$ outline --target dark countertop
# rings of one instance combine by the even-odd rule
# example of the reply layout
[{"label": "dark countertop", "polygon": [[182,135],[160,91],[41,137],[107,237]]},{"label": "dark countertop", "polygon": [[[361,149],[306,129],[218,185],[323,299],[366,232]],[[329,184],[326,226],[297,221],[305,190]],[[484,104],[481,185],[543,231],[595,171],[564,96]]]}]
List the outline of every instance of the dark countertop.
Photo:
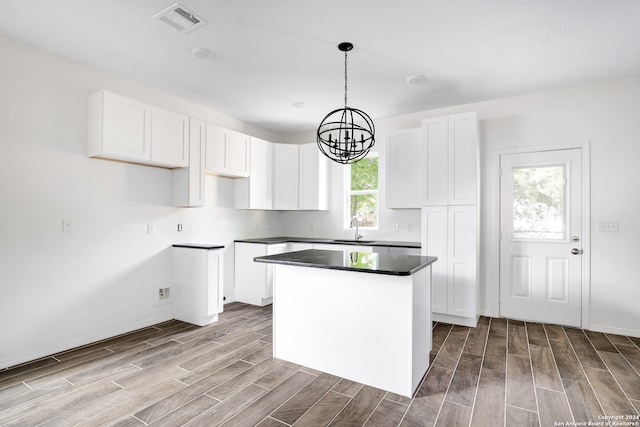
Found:
[{"label": "dark countertop", "polygon": [[206,250],[223,249],[225,245],[208,244],[186,243],[182,244],[174,244],[171,246],[181,248],[202,249]]},{"label": "dark countertop", "polygon": [[421,242],[394,241],[372,241],[366,240],[356,243],[354,241],[350,241],[339,239],[317,238],[284,237],[283,237],[278,237],[259,238],[251,239],[238,239],[234,242],[243,243],[272,244],[295,242],[293,243],[313,243],[326,244],[349,245],[372,246],[400,247],[407,248],[412,248],[421,249]]},{"label": "dark countertop", "polygon": [[255,262],[278,264],[296,266],[329,269],[402,276],[409,276],[436,261],[437,257],[407,255],[387,254],[364,252],[354,252],[311,249],[253,258]]}]

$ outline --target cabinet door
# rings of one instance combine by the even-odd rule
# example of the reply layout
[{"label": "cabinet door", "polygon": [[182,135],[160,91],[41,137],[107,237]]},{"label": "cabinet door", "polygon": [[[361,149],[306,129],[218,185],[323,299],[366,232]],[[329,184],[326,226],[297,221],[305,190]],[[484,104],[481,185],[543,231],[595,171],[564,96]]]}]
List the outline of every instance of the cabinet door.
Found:
[{"label": "cabinet door", "polygon": [[299,159],[298,146],[290,144],[274,144],[274,209],[281,210],[298,210],[298,165]]},{"label": "cabinet door", "polygon": [[206,123],[205,142],[205,168],[207,173],[223,174],[228,172],[229,150],[229,131],[226,129],[211,123]]},{"label": "cabinet door", "polygon": [[234,244],[235,257],[234,262],[235,266],[234,270],[235,276],[235,301],[261,306],[262,305],[266,286],[267,267],[273,268],[269,265],[264,263],[256,263],[253,259],[258,256],[263,256],[267,254],[267,245],[262,244],[244,243],[239,242]]},{"label": "cabinet door", "polygon": [[386,152],[387,169],[386,174],[386,208],[421,208],[421,195],[420,191],[421,173],[421,128],[393,132],[389,137]]},{"label": "cabinet door", "polygon": [[273,151],[271,143],[257,138],[251,138],[250,168],[249,185],[249,205],[251,209],[259,209],[268,210],[273,208]]},{"label": "cabinet door", "polygon": [[448,314],[465,317],[476,317],[476,286],[477,278],[476,265],[477,243],[476,224],[477,220],[475,206],[448,206]]},{"label": "cabinet door", "polygon": [[349,253],[350,252],[373,252],[373,246],[352,245],[330,244],[314,244],[314,249],[326,250],[341,251]]},{"label": "cabinet door", "polygon": [[189,166],[189,118],[184,115],[156,107],[152,107],[151,124],[151,159],[153,163],[174,167],[184,167]]},{"label": "cabinet door", "polygon": [[206,251],[206,316],[212,316],[223,311],[223,274],[222,251],[218,250]]},{"label": "cabinet door", "polygon": [[305,144],[299,146],[299,209],[304,210],[328,210],[328,188],[329,184],[328,167],[328,160],[325,156],[321,154],[316,144]]},{"label": "cabinet door", "polygon": [[115,156],[124,160],[151,160],[151,106],[119,95],[107,92],[101,92],[102,104],[102,110],[96,114],[102,114],[102,146],[100,151]]},{"label": "cabinet door", "polygon": [[[273,298],[273,270],[274,266],[272,264],[268,264],[266,271],[266,280],[264,290],[264,294],[263,298],[267,300]],[[275,244],[267,245],[266,254],[269,255],[273,255],[287,252],[288,248],[288,243],[282,244]]]},{"label": "cabinet door", "polygon": [[174,206],[183,207],[199,207],[204,206],[205,173],[204,166],[204,150],[205,122],[191,117],[189,136],[190,143],[189,154],[189,168],[173,169],[173,194]]},{"label": "cabinet door", "polygon": [[313,249],[315,244],[311,243],[293,242],[289,242],[291,243],[288,243],[287,251],[290,252],[306,250]]},{"label": "cabinet door", "polygon": [[229,154],[228,167],[228,176],[245,177],[249,176],[250,162],[250,136],[234,131],[229,131],[229,141],[228,150]]},{"label": "cabinet door", "polygon": [[446,206],[435,206],[422,208],[422,231],[421,254],[424,256],[434,256],[438,258],[436,262],[432,264],[432,312],[446,314],[448,307],[448,252],[447,248],[448,242],[448,212]]},{"label": "cabinet door", "polygon": [[477,116],[475,112],[448,116],[448,159],[448,203],[452,205],[475,205],[477,201],[477,190],[478,180],[477,176],[478,164],[478,141]]},{"label": "cabinet door", "polygon": [[422,186],[422,201],[424,205],[446,205],[448,197],[448,187],[447,183],[448,177],[448,122],[447,117],[440,117],[438,118],[426,119],[422,121],[423,148],[423,158],[422,163],[423,167]]},{"label": "cabinet door", "polygon": [[389,247],[389,254],[393,254],[408,255],[420,256],[421,254],[421,249],[417,248],[394,247],[393,247]]}]

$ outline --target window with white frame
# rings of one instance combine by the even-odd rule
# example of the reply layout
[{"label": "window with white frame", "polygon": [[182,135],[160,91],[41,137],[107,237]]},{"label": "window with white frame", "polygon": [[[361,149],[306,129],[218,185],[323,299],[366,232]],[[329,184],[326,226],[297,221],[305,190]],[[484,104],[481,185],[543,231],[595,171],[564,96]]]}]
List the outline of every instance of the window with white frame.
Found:
[{"label": "window with white frame", "polygon": [[364,159],[352,164],[346,165],[344,179],[345,186],[344,219],[345,228],[351,228],[352,220],[356,216],[360,228],[369,229],[378,229],[378,152],[370,152]]}]

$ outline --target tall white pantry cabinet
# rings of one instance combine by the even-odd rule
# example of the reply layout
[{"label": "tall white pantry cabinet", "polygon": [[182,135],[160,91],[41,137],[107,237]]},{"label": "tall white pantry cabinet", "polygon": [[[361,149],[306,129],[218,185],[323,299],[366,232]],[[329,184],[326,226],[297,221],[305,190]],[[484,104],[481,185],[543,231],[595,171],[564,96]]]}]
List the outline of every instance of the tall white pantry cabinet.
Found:
[{"label": "tall white pantry cabinet", "polygon": [[477,322],[477,295],[479,243],[479,142],[477,116],[475,112],[422,120],[422,165],[421,169],[422,195],[422,254],[439,257],[432,267],[432,302],[433,320],[474,327]]}]

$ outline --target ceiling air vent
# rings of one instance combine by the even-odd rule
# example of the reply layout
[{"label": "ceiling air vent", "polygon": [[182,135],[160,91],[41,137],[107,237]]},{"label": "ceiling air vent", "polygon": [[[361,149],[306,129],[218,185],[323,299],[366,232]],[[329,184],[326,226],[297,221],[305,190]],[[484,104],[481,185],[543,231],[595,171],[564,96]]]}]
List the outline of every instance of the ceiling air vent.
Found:
[{"label": "ceiling air vent", "polygon": [[174,4],[152,16],[158,19],[183,33],[189,32],[207,23],[205,20],[197,16],[179,3],[174,3]]}]

